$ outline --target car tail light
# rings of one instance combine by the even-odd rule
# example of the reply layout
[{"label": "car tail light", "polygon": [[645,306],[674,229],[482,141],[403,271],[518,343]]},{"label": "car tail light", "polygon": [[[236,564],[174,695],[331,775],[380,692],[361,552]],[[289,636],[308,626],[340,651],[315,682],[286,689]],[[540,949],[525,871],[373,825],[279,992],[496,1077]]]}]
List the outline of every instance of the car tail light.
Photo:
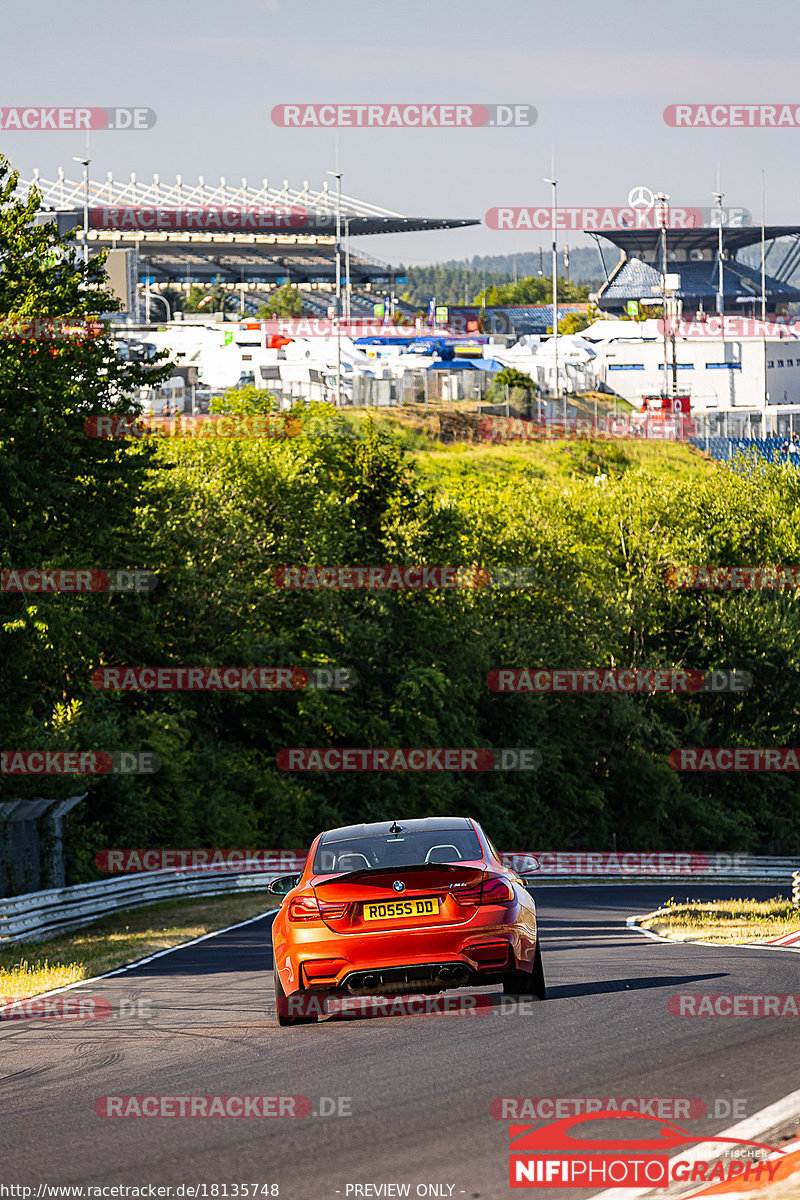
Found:
[{"label": "car tail light", "polygon": [[494,878],[486,881],[483,886],[479,885],[473,887],[454,890],[451,893],[456,902],[465,906],[471,906],[481,904],[501,904],[510,902],[514,897],[513,890],[508,882],[502,878]]},{"label": "car tail light", "polygon": [[345,916],[349,907],[349,903],[335,903],[318,901],[320,911],[323,918],[339,919]]},{"label": "car tail light", "polygon": [[288,919],[293,921],[314,920],[319,920],[321,916],[319,906],[315,897],[300,897],[291,901],[288,910]]}]

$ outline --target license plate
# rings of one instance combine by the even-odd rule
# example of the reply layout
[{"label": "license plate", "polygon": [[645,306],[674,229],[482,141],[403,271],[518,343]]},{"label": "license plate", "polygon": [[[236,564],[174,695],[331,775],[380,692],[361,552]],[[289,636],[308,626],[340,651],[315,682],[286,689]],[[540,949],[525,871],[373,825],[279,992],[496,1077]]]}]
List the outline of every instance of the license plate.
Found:
[{"label": "license plate", "polygon": [[364,905],[363,914],[365,921],[381,921],[399,918],[436,916],[439,912],[439,898],[426,898],[424,899],[413,899],[368,903]]}]

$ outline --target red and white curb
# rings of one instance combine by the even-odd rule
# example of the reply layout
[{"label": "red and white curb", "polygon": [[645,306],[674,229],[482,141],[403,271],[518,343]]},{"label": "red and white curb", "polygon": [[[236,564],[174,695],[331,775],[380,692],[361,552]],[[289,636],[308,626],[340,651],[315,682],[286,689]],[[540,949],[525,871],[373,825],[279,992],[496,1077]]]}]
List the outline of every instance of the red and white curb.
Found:
[{"label": "red and white curb", "polygon": [[703,940],[670,937],[641,927],[640,922],[654,916],[654,912],[648,914],[631,916],[626,919],[626,926],[631,929],[652,940],[677,946],[687,945],[733,949],[746,949],[787,950],[791,952],[800,952],[800,932],[793,932],[774,939],[765,939],[761,941],[747,942],[714,942]]},{"label": "red and white curb", "polygon": [[[740,1122],[718,1133],[717,1138],[732,1138],[744,1140],[758,1140],[771,1130],[776,1129],[788,1122],[800,1119],[800,1091],[795,1091]],[[785,1156],[773,1182],[752,1180],[745,1184],[737,1179],[720,1184],[713,1184],[698,1191],[683,1194],[682,1200],[692,1200],[696,1197],[724,1194],[731,1200],[773,1187],[800,1170],[800,1141],[794,1141],[782,1147],[783,1155],[769,1155],[769,1160]],[[712,1138],[688,1151],[682,1152],[670,1159],[670,1164],[680,1160],[691,1163],[708,1161],[721,1156],[730,1148],[730,1144]],[[593,1195],[590,1200],[636,1200],[640,1197],[665,1196],[664,1189],[634,1188],[610,1188]]]}]

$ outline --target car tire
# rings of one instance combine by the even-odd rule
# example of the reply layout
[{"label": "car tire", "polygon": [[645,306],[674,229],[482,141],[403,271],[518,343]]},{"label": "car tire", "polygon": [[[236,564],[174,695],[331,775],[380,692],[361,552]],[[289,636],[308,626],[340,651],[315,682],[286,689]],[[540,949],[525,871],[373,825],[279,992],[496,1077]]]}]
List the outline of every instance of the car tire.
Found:
[{"label": "car tire", "polygon": [[[316,1023],[318,1019],[318,1014],[314,1013],[299,1015],[290,1015],[289,1006],[289,1001],[283,989],[277,967],[273,966],[275,997],[275,1005],[278,1024],[282,1027]],[[303,993],[292,993],[297,996]]]},{"label": "car tire", "polygon": [[530,991],[532,995],[538,999],[543,1000],[546,998],[546,985],[544,976],[540,942],[537,936],[536,948],[530,982]]},{"label": "car tire", "polygon": [[546,998],[546,986],[544,976],[540,943],[537,939],[533,965],[530,973],[516,970],[509,972],[503,980],[503,994],[525,997],[531,997],[542,1000]]}]

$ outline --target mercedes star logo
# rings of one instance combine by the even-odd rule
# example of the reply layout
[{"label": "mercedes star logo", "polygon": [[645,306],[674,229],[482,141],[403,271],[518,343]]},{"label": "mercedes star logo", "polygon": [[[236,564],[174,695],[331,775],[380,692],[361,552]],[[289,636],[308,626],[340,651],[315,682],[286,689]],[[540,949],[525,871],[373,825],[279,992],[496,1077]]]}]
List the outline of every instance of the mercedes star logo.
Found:
[{"label": "mercedes star logo", "polygon": [[647,210],[651,209],[655,202],[655,197],[653,192],[649,188],[639,185],[631,189],[628,195],[628,205],[633,208]]},{"label": "mercedes star logo", "polygon": [[405,890],[405,884],[401,880],[397,880],[393,882],[393,889],[397,892],[401,892]]}]

